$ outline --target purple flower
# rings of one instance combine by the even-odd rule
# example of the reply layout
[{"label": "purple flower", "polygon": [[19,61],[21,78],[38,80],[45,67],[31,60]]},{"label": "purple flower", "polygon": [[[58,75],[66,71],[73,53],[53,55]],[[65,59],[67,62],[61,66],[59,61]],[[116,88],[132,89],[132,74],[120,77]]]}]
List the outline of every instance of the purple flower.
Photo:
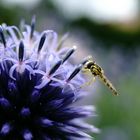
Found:
[{"label": "purple flower", "polygon": [[51,30],[46,30],[41,33],[34,31],[35,25],[35,19],[34,17],[30,25],[23,25],[21,29],[19,29],[15,26],[8,26],[5,24],[0,25],[0,139],[13,140],[33,140],[31,139],[40,140],[58,140],[62,139],[66,140],[83,139],[92,139],[91,136],[86,133],[88,131],[92,131],[97,130],[93,126],[83,122],[83,118],[89,117],[93,115],[93,106],[82,106],[78,107],[73,104],[79,100],[82,96],[87,94],[81,87],[85,82],[85,80],[80,72],[83,66],[87,61],[87,59],[83,59],[81,63],[75,66],[69,62],[70,58],[76,49],[75,47],[71,48],[61,48],[62,43],[64,40],[62,39],[58,45],[57,37],[57,33]]}]

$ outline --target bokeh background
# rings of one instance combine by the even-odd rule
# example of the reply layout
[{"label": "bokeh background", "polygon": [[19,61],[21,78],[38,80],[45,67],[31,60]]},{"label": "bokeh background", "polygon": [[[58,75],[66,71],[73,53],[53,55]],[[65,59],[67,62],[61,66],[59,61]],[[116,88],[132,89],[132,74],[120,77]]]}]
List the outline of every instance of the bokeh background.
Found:
[{"label": "bokeh background", "polygon": [[91,95],[84,101],[88,104],[93,104],[96,106],[98,115],[90,120],[95,126],[101,129],[101,134],[92,134],[96,140],[140,140],[140,66],[140,0],[65,0],[67,1],[61,0],[0,0],[0,24],[4,22],[10,25],[19,25],[19,21],[24,19],[30,24],[31,16],[36,15],[37,19],[36,29],[40,31],[47,29],[54,29],[60,36],[68,32],[69,32],[69,36],[65,43],[65,45],[70,47],[74,45],[78,46],[78,54],[79,62],[84,57],[90,54],[94,57],[98,64],[102,66],[106,74],[118,90],[120,96],[116,97],[112,96],[109,90],[100,82],[98,80],[89,87],[91,90]]}]

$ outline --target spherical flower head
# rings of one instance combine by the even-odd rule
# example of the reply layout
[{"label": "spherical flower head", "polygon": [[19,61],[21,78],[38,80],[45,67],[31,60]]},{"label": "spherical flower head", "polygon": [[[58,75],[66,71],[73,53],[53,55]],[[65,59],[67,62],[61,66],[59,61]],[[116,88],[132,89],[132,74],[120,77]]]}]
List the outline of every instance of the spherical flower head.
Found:
[{"label": "spherical flower head", "polygon": [[87,131],[97,131],[93,126],[83,122],[83,118],[89,117],[93,115],[93,106],[78,106],[74,105],[82,96],[88,94],[80,86],[85,83],[85,81],[81,73],[81,69],[87,61],[87,59],[83,59],[81,63],[75,66],[69,61],[76,49],[75,47],[69,48],[60,48],[63,42],[65,37],[64,36],[61,40],[59,44],[57,38],[57,33],[51,30],[46,30],[41,33],[34,30],[35,26],[35,18],[33,18],[30,25],[23,24],[19,30],[16,26],[8,26],[5,24],[0,25],[0,139],[3,140],[18,140],[22,139],[25,140],[61,140],[88,139],[92,139],[90,135],[87,134]]}]

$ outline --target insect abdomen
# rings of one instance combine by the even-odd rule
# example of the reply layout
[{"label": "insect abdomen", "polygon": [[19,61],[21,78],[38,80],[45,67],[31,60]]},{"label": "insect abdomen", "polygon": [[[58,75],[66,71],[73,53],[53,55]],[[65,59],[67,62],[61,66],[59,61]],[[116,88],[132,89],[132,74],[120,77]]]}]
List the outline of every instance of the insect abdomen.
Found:
[{"label": "insect abdomen", "polygon": [[112,84],[107,78],[106,76],[102,74],[101,76],[100,74],[99,78],[102,79],[100,80],[104,82],[103,83],[111,90],[114,95],[118,95],[117,91],[116,90]]}]

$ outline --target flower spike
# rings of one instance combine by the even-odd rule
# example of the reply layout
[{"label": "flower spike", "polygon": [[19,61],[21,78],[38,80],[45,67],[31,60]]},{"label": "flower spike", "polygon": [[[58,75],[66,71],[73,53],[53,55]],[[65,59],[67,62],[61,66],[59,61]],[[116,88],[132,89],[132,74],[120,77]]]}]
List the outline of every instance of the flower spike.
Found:
[{"label": "flower spike", "polygon": [[59,60],[50,70],[48,75],[51,75],[55,73],[55,71],[59,68],[62,63],[62,60]]},{"label": "flower spike", "polygon": [[[46,30],[41,33],[35,31],[35,16],[32,17],[31,25],[24,24],[20,31],[17,26],[8,26],[4,23],[0,28],[0,78],[1,82],[0,87],[0,140],[16,140],[14,139],[33,140],[35,139],[40,140],[70,140],[83,139],[90,140],[93,138],[87,132],[96,132],[93,126],[86,123],[83,123],[85,118],[93,116],[93,112],[92,107],[83,106],[79,107],[73,104],[77,102],[83,95],[89,94],[80,87],[87,81],[80,72],[83,67],[89,60],[89,58],[85,58],[80,64],[75,67],[74,60],[72,64],[69,58],[73,55],[76,50],[75,46],[71,48],[62,47],[63,43],[67,37],[67,33],[61,40],[59,44],[57,38],[57,33],[52,30]],[[4,33],[3,29],[8,32]]]},{"label": "flower spike", "polygon": [[33,37],[34,32],[35,28],[36,18],[35,14],[32,18],[31,25],[31,26],[30,39],[34,38]]},{"label": "flower spike", "polygon": [[0,26],[0,36],[3,44],[6,49],[6,43],[5,36],[4,35],[2,26]]},{"label": "flower spike", "polygon": [[23,61],[24,53],[24,45],[22,41],[21,41],[19,45],[19,49],[18,56],[19,61],[22,62]]},{"label": "flower spike", "polygon": [[77,47],[75,46],[73,46],[73,48],[69,50],[63,59],[63,63],[74,53]]},{"label": "flower spike", "polygon": [[38,52],[37,50],[38,54],[41,50],[44,44],[46,37],[46,33],[44,33],[41,37],[38,48]]},{"label": "flower spike", "polygon": [[83,66],[84,65],[79,64],[73,71],[70,75],[66,81],[67,82],[68,82],[76,76],[81,70]]}]

